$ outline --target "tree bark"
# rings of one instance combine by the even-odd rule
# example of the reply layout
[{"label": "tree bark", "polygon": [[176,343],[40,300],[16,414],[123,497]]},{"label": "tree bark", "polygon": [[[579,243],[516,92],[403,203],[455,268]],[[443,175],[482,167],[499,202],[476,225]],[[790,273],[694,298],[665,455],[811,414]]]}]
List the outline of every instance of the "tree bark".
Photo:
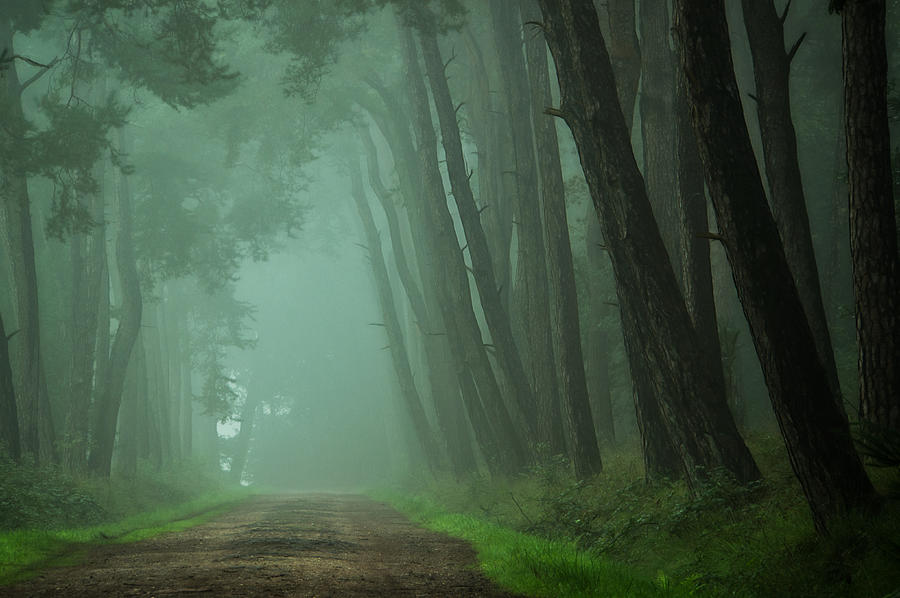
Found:
[{"label": "tree bark", "polygon": [[[540,175],[543,219],[547,243],[548,280],[552,298],[554,331],[554,349],[564,410],[567,420],[576,475],[584,478],[602,471],[602,465],[587,386],[581,342],[581,333],[574,268],[566,210],[566,200],[555,120],[542,111],[552,103],[546,42],[541,36],[526,30],[525,44],[532,102],[532,114]],[[540,21],[540,11],[535,0],[525,0],[521,7],[522,23]]]},{"label": "tree bark", "polygon": [[525,369],[514,339],[509,315],[503,308],[497,282],[494,275],[491,255],[481,222],[481,215],[476,205],[469,181],[456,117],[435,32],[423,29],[419,35],[427,74],[440,125],[442,144],[444,148],[449,178],[453,195],[464,230],[474,278],[497,358],[511,391],[511,404],[517,407],[529,427],[527,435],[532,438],[538,422],[535,406],[535,396],[528,384]]},{"label": "tree bark", "polygon": [[[142,298],[132,239],[132,212],[130,191],[127,176],[121,175],[118,195],[119,205],[119,228],[116,247],[116,257],[122,289],[121,314],[110,354],[108,369],[105,379],[101,380],[102,388],[95,407],[94,432],[94,445],[88,460],[89,470],[103,477],[109,477],[113,450],[115,442],[117,418],[123,390],[127,365],[140,330],[142,311]],[[119,129],[119,147],[125,150],[125,132]]]},{"label": "tree bark", "polygon": [[887,62],[885,38],[886,0],[844,0],[842,11],[844,105],[849,185],[850,242],[856,313],[856,325],[859,355],[860,418],[879,427],[900,430],[900,289],[900,261],[898,257],[896,220],[892,178],[891,153],[887,108]]},{"label": "tree bark", "polygon": [[799,162],[796,135],[793,123],[790,100],[790,66],[795,53],[803,39],[803,35],[788,52],[785,48],[783,19],[787,14],[779,15],[773,0],[742,0],[743,16],[753,61],[755,85],[755,101],[759,123],[772,212],[781,237],[786,258],[791,271],[834,396],[844,410],[843,402],[820,284]]},{"label": "tree bark", "polygon": [[2,314],[0,314],[0,450],[4,451],[12,460],[17,461],[21,458],[21,450],[16,399],[8,347],[8,337],[3,323]]},{"label": "tree bark", "polygon": [[[533,391],[537,438],[555,452],[565,452],[560,413],[560,387],[554,359],[546,262],[538,178],[538,168],[534,154],[534,138],[531,127],[530,87],[523,52],[518,0],[490,0],[493,27],[507,105],[507,115],[513,143],[517,205],[516,214],[518,249],[515,296],[518,298],[531,384]],[[583,461],[578,465],[593,473],[599,470],[599,452],[594,462]]]},{"label": "tree bark", "polygon": [[675,28],[682,65],[686,73],[691,114],[710,193],[738,293],[748,323],[790,459],[811,508],[816,528],[824,532],[832,520],[854,509],[869,507],[875,502],[875,493],[852,444],[847,421],[831,390],[786,259],[777,228],[769,209],[742,111],[732,61],[723,0],[675,0]]},{"label": "tree bark", "polygon": [[415,385],[403,335],[381,246],[381,240],[368,203],[357,158],[352,158],[348,164],[352,188],[352,194],[363,229],[376,288],[383,317],[393,363],[404,404],[413,426],[419,446],[424,453],[426,462],[432,470],[439,469],[439,453],[430,424],[427,419],[418,390]]},{"label": "tree bark", "polygon": [[[468,276],[450,212],[447,207],[443,185],[438,165],[435,134],[429,108],[427,94],[416,54],[411,31],[406,30],[405,50],[410,96],[414,118],[414,127],[418,140],[418,153],[423,182],[422,221],[427,231],[426,235],[433,244],[431,254],[437,259],[430,264],[437,284],[446,333],[454,351],[458,375],[463,386],[462,392],[477,441],[494,471],[518,469],[527,462],[527,450],[503,401],[496,378],[488,360],[485,347],[472,306]],[[464,370],[471,371],[471,379],[477,388],[478,401],[466,384],[469,380]]]},{"label": "tree bark", "polygon": [[594,8],[588,0],[541,0],[544,26],[557,67],[563,105],[552,113],[564,118],[573,133],[592,197],[599,215],[615,275],[624,328],[640,346],[668,428],[678,450],[686,478],[694,489],[710,470],[722,466],[742,483],[759,478],[759,472],[736,428],[723,396],[717,393],[697,344],[696,337],[665,251],[630,144],[630,140],[615,89],[613,73]]},{"label": "tree bark", "polygon": [[[19,356],[15,387],[19,401],[20,439],[22,452],[42,461],[55,460],[55,450],[49,401],[43,381],[37,277],[30,200],[25,175],[17,164],[7,161],[0,165],[3,177],[0,189],[1,209],[5,209],[6,239],[14,285],[15,313],[18,333],[13,344]],[[22,89],[15,64],[10,64],[4,72],[5,85],[0,85],[0,104],[4,113],[3,142],[11,147],[22,147],[26,128],[21,99]],[[8,50],[10,55],[14,54],[12,28],[8,19],[0,18],[0,46]]]},{"label": "tree bark", "polygon": [[[442,329],[437,309],[432,303],[430,307],[412,272],[403,242],[400,220],[392,196],[382,182],[377,150],[368,127],[360,127],[360,135],[366,154],[369,183],[379,200],[388,223],[393,256],[397,271],[413,312],[418,331],[422,334],[422,343],[427,361],[429,386],[442,436],[446,443],[448,456],[454,473],[458,475],[475,470],[475,462],[470,439],[458,414],[459,386],[447,365],[450,358],[445,349],[446,340],[434,332]],[[423,275],[423,283],[428,284]],[[409,159],[415,159],[414,153]]]}]

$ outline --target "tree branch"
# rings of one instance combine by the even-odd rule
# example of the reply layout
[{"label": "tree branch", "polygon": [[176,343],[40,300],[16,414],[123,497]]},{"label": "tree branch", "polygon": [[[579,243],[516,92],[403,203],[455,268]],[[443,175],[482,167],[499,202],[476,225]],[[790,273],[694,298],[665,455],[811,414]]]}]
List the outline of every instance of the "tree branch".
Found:
[{"label": "tree branch", "polygon": [[788,63],[792,62],[798,50],[805,38],[808,33],[804,32],[800,36],[796,41],[789,51],[787,57]]}]

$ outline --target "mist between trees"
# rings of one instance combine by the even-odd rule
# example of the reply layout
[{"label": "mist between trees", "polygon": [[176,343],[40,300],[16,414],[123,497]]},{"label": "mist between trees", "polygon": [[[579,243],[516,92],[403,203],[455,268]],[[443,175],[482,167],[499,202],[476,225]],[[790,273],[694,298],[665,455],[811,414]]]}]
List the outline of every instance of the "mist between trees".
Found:
[{"label": "mist between trees", "polygon": [[605,455],[639,446],[646,480],[680,479],[695,493],[714,473],[748,485],[762,476],[745,437],[777,429],[820,533],[851,512],[875,512],[881,502],[854,444],[853,429],[878,440],[900,433],[900,332],[896,209],[897,157],[889,137],[898,120],[896,1],[794,2],[519,0],[374,1],[7,0],[0,2],[0,253],[0,441],[10,458],[97,476],[133,476],[143,462],[161,470],[193,459],[238,483],[297,489],[345,489],[384,484],[412,475],[513,475],[560,454],[579,480],[603,475]]}]

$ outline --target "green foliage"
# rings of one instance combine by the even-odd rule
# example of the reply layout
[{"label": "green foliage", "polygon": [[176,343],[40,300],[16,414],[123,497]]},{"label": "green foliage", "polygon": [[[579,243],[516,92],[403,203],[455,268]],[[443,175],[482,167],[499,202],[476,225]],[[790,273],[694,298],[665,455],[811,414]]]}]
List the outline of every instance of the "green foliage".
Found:
[{"label": "green foliage", "polygon": [[[828,539],[816,534],[802,493],[791,470],[782,443],[777,436],[750,438],[750,443],[766,481],[742,487],[720,472],[711,472],[705,485],[692,496],[682,482],[645,484],[639,454],[626,451],[606,456],[604,474],[588,481],[575,480],[564,460],[546,459],[527,474],[505,479],[440,480],[413,485],[411,491],[433,501],[443,510],[466,514],[505,528],[536,535],[547,541],[571,544],[581,550],[580,556],[566,559],[546,553],[532,568],[541,575],[572,576],[574,588],[591,578],[582,564],[592,560],[626,566],[630,576],[646,580],[663,579],[678,591],[685,590],[697,596],[786,597],[849,597],[884,596],[900,584],[900,503],[890,500],[878,518],[855,516],[842,523]],[[890,482],[873,470],[876,483],[882,488]],[[531,562],[537,557],[524,555],[521,560]]]},{"label": "green foliage", "polygon": [[169,531],[177,531],[201,523],[247,494],[233,489],[224,490],[219,481],[198,466],[186,466],[181,469],[157,472],[144,468],[133,478],[114,476],[109,479],[79,478],[64,473],[54,466],[18,465],[4,458],[0,463],[0,584],[16,581],[39,566],[53,564],[64,554],[73,555],[78,547],[102,541],[131,542]]}]

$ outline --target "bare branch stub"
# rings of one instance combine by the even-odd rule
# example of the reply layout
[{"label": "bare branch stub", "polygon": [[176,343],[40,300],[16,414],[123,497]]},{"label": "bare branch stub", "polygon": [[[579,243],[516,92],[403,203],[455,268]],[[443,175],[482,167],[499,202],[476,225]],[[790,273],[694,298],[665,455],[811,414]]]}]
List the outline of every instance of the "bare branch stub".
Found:
[{"label": "bare branch stub", "polygon": [[788,63],[791,63],[804,40],[808,32],[803,32],[795,42],[789,51],[787,57]]}]

